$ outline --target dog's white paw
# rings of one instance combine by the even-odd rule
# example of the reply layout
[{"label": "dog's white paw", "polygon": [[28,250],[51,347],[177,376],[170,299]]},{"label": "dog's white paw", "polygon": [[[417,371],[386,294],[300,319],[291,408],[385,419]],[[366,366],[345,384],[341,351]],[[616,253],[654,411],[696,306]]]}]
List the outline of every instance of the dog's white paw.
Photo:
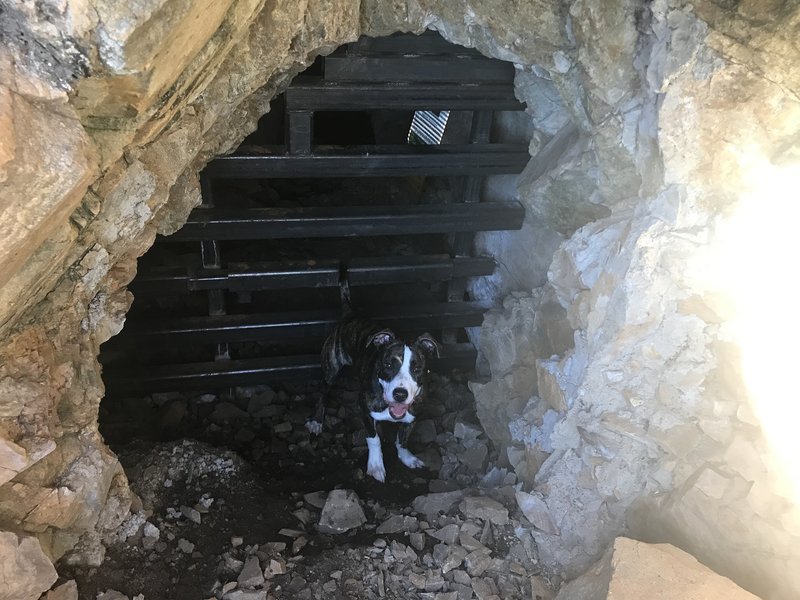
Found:
[{"label": "dog's white paw", "polygon": [[397,446],[398,457],[404,465],[410,468],[421,468],[425,467],[425,463],[405,448]]},{"label": "dog's white paw", "polygon": [[381,483],[385,482],[386,473],[382,458],[378,461],[369,461],[367,467],[367,474],[369,475]]},{"label": "dog's white paw", "polygon": [[322,428],[322,423],[314,420],[308,420],[305,424],[306,429],[312,434],[317,435],[321,434]]},{"label": "dog's white paw", "polygon": [[377,435],[373,437],[367,437],[368,454],[367,473],[378,481],[384,483],[386,474],[383,458],[380,440]]}]

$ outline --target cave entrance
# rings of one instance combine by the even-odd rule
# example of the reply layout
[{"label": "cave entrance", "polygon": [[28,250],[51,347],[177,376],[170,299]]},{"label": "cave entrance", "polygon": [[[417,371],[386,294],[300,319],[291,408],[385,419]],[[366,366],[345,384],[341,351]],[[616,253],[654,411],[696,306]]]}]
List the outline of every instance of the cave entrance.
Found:
[{"label": "cave entrance", "polygon": [[[103,346],[101,358],[107,394],[101,407],[100,429],[119,456],[134,489],[155,516],[159,531],[183,537],[184,547],[211,561],[224,539],[284,539],[295,558],[323,548],[335,553],[341,541],[325,537],[318,512],[329,490],[344,486],[366,501],[371,520],[383,521],[426,492],[454,493],[483,479],[486,485],[508,484],[509,470],[493,468],[499,457],[477,421],[473,396],[467,386],[478,355],[466,330],[481,325],[487,305],[471,300],[468,281],[494,273],[495,259],[473,252],[475,232],[519,230],[525,214],[517,200],[489,201],[482,195],[486,176],[519,174],[529,160],[527,143],[506,143],[492,131],[496,112],[524,110],[514,94],[514,67],[445,42],[437,33],[400,34],[378,39],[363,38],[319,59],[272,102],[270,110],[234,154],[213,160],[201,175],[202,202],[177,234],[160,238],[139,262],[139,273],[130,287],[136,297],[122,333]],[[320,348],[341,315],[339,280],[346,273],[355,310],[410,341],[427,331],[441,343],[409,446],[426,468],[407,469],[394,449],[394,424],[382,424],[387,483],[379,483],[367,475],[367,440],[355,403],[359,401],[354,378],[340,377],[320,436],[314,436],[303,426],[321,392]],[[223,566],[207,564],[201,581],[176,574],[171,581],[142,580],[142,585],[184,596],[198,593],[196,585],[220,596],[219,583],[238,574],[229,559]],[[431,552],[414,516],[403,525],[418,551]],[[346,542],[369,546],[384,529],[354,531]],[[493,544],[492,529],[476,516],[469,534]],[[531,597],[527,580],[519,578],[519,596]],[[204,526],[187,537],[191,521]],[[534,555],[521,551],[533,568]],[[421,520],[430,508],[417,508]]]},{"label": "cave entrance", "polygon": [[[385,38],[363,38],[317,60],[272,102],[270,111],[233,155],[215,159],[201,175],[202,202],[178,233],[160,239],[140,261],[138,276],[130,286],[136,298],[123,332],[104,346],[101,356],[107,393],[104,415],[111,417],[120,397],[156,393],[159,403],[176,393],[205,392],[233,398],[236,388],[319,379],[320,345],[340,317],[338,278],[346,271],[357,311],[407,336],[429,331],[443,343],[435,371],[471,370],[477,355],[464,329],[480,325],[485,307],[469,300],[467,278],[490,275],[496,267],[491,257],[473,255],[472,242],[474,232],[519,229],[525,212],[518,202],[482,202],[481,188],[485,175],[519,173],[529,158],[526,145],[499,143],[491,138],[494,111],[518,111],[524,108],[514,96],[512,66],[444,41],[435,31],[420,35],[398,34]],[[110,417],[104,432],[112,444],[116,433]],[[124,428],[135,424],[125,417]]]}]

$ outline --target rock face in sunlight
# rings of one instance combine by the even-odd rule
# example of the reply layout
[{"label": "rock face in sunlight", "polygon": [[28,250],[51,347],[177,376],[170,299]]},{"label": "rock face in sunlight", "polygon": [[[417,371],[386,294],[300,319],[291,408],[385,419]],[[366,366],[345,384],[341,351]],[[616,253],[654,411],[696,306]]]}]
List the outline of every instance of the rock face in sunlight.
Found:
[{"label": "rock face in sunlight", "polygon": [[[672,542],[758,594],[780,599],[800,596],[800,511],[785,484],[741,378],[739,341],[730,327],[730,300],[700,256],[713,242],[718,227],[735,212],[753,162],[797,166],[800,122],[799,8],[776,2],[722,3],[703,0],[687,6],[665,0],[490,2],[346,0],[297,2],[156,0],[142,3],[23,3],[0,15],[0,136],[0,528],[17,549],[36,542],[38,570],[57,560],[96,564],[103,558],[103,543],[129,515],[132,498],[122,468],[97,431],[98,407],[104,392],[97,358],[100,344],[120,331],[132,299],[126,288],[156,234],[176,231],[200,199],[197,173],[211,157],[234,150],[267,111],[270,100],[319,55],[364,35],[436,29],[448,40],[517,64],[517,94],[529,102],[532,162],[516,185],[494,181],[497,192],[517,194],[527,210],[525,231],[542,235],[534,244],[521,236],[485,240],[485,248],[498,248],[503,280],[475,292],[483,299],[502,289],[483,327],[472,336],[481,344],[481,378],[471,384],[484,428],[522,482],[523,503],[541,526],[535,530],[543,564],[572,578],[597,560],[620,532]],[[483,467],[482,448],[468,459]]]}]

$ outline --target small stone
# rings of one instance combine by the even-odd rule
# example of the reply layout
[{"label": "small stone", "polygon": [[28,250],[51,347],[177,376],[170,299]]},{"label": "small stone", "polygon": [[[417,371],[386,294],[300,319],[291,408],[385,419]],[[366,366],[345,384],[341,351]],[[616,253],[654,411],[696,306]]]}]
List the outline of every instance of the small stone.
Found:
[{"label": "small stone", "polygon": [[471,585],[471,577],[463,570],[457,569],[452,571],[453,581],[459,584],[464,585]]},{"label": "small stone", "polygon": [[425,546],[425,538],[424,534],[416,532],[409,535],[409,541],[411,546],[416,550],[421,552]]},{"label": "small stone", "polygon": [[440,590],[445,586],[445,581],[441,575],[432,571],[427,577],[424,588],[426,592],[435,592]]},{"label": "small stone", "polygon": [[447,513],[455,503],[459,502],[463,497],[463,492],[459,490],[456,491],[436,493],[432,493],[415,498],[412,504],[414,511],[424,514],[427,518],[434,518],[440,513]]},{"label": "small stone", "polygon": [[440,592],[435,595],[434,600],[458,600],[458,596],[457,592],[453,591],[451,592]]},{"label": "small stone", "polygon": [[257,556],[249,556],[246,560],[244,566],[237,579],[238,585],[243,588],[253,588],[262,586],[265,580]]},{"label": "small stone", "polygon": [[181,537],[178,542],[178,548],[186,554],[191,554],[194,550],[195,545],[187,540]]},{"label": "small stone", "polygon": [[319,531],[323,533],[338,534],[361,526],[366,522],[366,518],[357,495],[351,490],[333,490],[329,494],[321,515],[319,523]]},{"label": "small stone", "polygon": [[491,564],[491,560],[488,554],[484,551],[478,550],[470,553],[465,557],[464,562],[467,568],[469,575],[473,577],[480,577],[489,566]]},{"label": "small stone", "polygon": [[183,505],[180,508],[181,513],[189,520],[197,524],[201,524],[201,517],[200,513],[196,509]]},{"label": "small stone", "polygon": [[468,553],[464,548],[458,547],[453,547],[442,564],[442,572],[446,574],[461,565]]},{"label": "small stone", "polygon": [[129,600],[127,595],[113,589],[109,589],[104,592],[98,594],[96,600]]},{"label": "small stone", "polygon": [[482,544],[472,536],[462,531],[459,535],[459,543],[465,548],[469,551],[472,551],[482,549],[486,549],[484,545]]},{"label": "small stone", "polygon": [[279,530],[278,534],[284,536],[292,538],[297,538],[305,534],[304,531],[286,528],[282,528],[284,529]]},{"label": "small stone", "polygon": [[269,564],[265,570],[264,575],[266,579],[270,579],[277,575],[281,575],[286,573],[285,563],[271,558]]},{"label": "small stone", "polygon": [[405,515],[393,515],[376,528],[376,534],[391,534],[403,531],[405,522]]},{"label": "small stone", "polygon": [[234,581],[232,581],[224,584],[221,591],[223,595],[226,594],[231,591],[237,587],[238,583]]},{"label": "small stone", "polygon": [[481,473],[485,468],[488,455],[488,447],[485,442],[477,441],[472,447],[459,454],[458,459],[466,466],[473,471]]},{"label": "small stone", "polygon": [[427,578],[423,575],[415,573],[411,573],[409,576],[409,580],[416,588],[421,590],[425,589]]},{"label": "small stone", "polygon": [[231,539],[231,546],[234,548],[241,546],[243,543],[243,538],[240,536],[233,536]]},{"label": "small stone", "polygon": [[328,496],[328,492],[324,491],[319,491],[315,492],[308,493],[303,496],[305,502],[318,509],[322,509],[324,506]]},{"label": "small stone", "polygon": [[459,534],[459,526],[456,524],[450,524],[431,534],[435,538],[451,546],[455,544]]},{"label": "small stone", "polygon": [[516,498],[518,506],[527,519],[538,529],[547,533],[554,535],[560,535],[559,529],[554,522],[552,518],[548,507],[544,500],[535,495],[520,491],[516,491]]},{"label": "small stone", "polygon": [[323,590],[328,594],[332,594],[336,592],[338,588],[336,581],[332,579],[330,579],[322,586]]},{"label": "small stone", "polygon": [[292,544],[292,553],[297,554],[307,545],[308,541],[304,535],[295,539]]},{"label": "small stone", "polygon": [[460,510],[467,518],[472,519],[476,518],[491,522],[496,525],[506,525],[508,522],[508,511],[502,504],[488,497],[478,496],[480,497],[469,497],[464,499],[460,506]]}]

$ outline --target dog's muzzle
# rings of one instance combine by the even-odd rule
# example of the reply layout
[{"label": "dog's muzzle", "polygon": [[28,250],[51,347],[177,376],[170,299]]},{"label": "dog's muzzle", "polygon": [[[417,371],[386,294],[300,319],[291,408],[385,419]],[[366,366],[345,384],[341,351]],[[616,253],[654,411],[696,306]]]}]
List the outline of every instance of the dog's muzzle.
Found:
[{"label": "dog's muzzle", "polygon": [[393,419],[398,420],[403,418],[406,414],[410,405],[399,403],[389,403],[388,406],[389,413]]}]

